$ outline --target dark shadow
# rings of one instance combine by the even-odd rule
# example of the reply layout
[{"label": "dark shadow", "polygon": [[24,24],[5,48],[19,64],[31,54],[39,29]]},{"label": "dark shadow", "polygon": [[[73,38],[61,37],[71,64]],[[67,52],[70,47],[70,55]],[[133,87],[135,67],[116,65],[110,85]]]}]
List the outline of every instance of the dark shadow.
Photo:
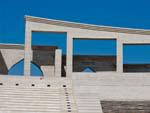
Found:
[{"label": "dark shadow", "polygon": [[102,107],[103,113],[150,113],[150,101],[101,101],[101,105]]},{"label": "dark shadow", "polygon": [[0,69],[1,69],[0,73],[2,74],[6,74],[7,76],[8,72],[8,69],[4,59],[0,50]]},{"label": "dark shadow", "polygon": [[106,56],[90,55],[74,55],[73,58],[73,72],[82,72],[84,68],[89,67],[93,68],[95,72],[106,71],[116,71],[116,56]]},{"label": "dark shadow", "polygon": [[124,64],[123,67],[123,72],[150,72],[150,64]]},{"label": "dark shadow", "polygon": [[61,75],[62,77],[66,77],[66,72],[65,68],[66,64],[66,55],[62,55],[62,59],[61,70]]}]

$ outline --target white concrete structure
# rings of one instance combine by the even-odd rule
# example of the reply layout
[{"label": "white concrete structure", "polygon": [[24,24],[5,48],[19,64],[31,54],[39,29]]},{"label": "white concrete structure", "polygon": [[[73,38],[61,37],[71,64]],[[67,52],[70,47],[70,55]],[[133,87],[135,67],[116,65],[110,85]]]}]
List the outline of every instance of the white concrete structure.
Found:
[{"label": "white concrete structure", "polygon": [[[142,101],[150,103],[150,73],[123,73],[123,44],[150,44],[150,30],[130,29],[126,28],[122,28],[84,24],[41,18],[36,17],[26,16],[25,18],[26,22],[25,33],[25,43],[24,47],[15,45],[2,45],[0,46],[2,55],[6,64],[5,68],[7,67],[4,72],[6,72],[12,65],[16,63],[20,60],[24,58],[24,76],[10,76],[4,75],[0,76],[0,90],[1,94],[0,101],[0,112],[21,113],[69,113],[67,112],[76,113],[106,113],[105,108],[109,107],[102,104],[100,102],[113,101],[127,101],[131,102],[138,101],[137,103]],[[109,71],[92,73],[84,72],[73,72],[73,38],[82,39],[115,39],[117,43],[116,67],[116,71],[111,72]],[[67,33],[67,42],[66,63],[66,67],[64,67],[66,71],[66,77],[61,77],[62,71],[62,53],[60,49],[55,50],[55,61],[54,65],[48,66],[43,66],[41,63],[39,67],[43,72],[44,77],[35,77],[31,76],[31,64],[29,64],[33,61],[34,51],[32,48],[32,32],[42,32]],[[144,111],[147,113],[150,112],[150,108],[145,111],[144,105],[146,104],[142,104],[141,109],[142,111],[138,110],[139,106],[133,110],[143,113]],[[11,50],[15,47],[15,51]],[[118,113],[120,109],[118,107]],[[113,109],[111,113],[114,113]],[[7,46],[11,47],[11,49]],[[18,95],[20,96],[13,96]]]},{"label": "white concrete structure", "polygon": [[61,50],[56,50],[55,53],[55,76],[57,77],[61,77],[61,68],[62,64],[61,66],[62,58],[62,54]]}]

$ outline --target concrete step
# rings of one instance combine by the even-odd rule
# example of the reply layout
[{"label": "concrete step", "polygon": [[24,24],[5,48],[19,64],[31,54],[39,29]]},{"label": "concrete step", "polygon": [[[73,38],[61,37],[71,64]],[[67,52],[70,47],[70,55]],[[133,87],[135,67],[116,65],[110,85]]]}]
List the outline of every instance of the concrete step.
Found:
[{"label": "concrete step", "polygon": [[100,102],[96,97],[91,97],[90,94],[88,95],[89,94],[83,95],[78,94],[77,96],[76,94],[76,101],[78,109],[78,112],[81,113],[102,113],[102,110]]},{"label": "concrete step", "polygon": [[39,113],[61,113],[60,101],[61,101],[60,95],[61,95],[60,89],[59,87],[51,88],[24,88],[17,86],[15,87],[0,87],[0,113],[18,113]]},{"label": "concrete step", "polygon": [[[40,85],[38,82],[34,82],[35,86],[32,87],[32,82],[26,81],[20,82],[20,83],[16,81],[16,82],[12,80],[13,84],[8,81],[7,85],[5,81],[2,81],[3,85],[0,85],[0,113],[78,113],[76,103],[74,96],[74,93],[73,93],[71,81],[63,79],[64,80],[60,82],[57,80],[52,80],[54,81],[52,84],[48,83],[45,81],[39,81],[44,85]],[[19,83],[19,85],[16,85],[16,83]],[[49,88],[48,85],[48,84],[50,84]],[[29,83],[29,87],[28,85]]]}]

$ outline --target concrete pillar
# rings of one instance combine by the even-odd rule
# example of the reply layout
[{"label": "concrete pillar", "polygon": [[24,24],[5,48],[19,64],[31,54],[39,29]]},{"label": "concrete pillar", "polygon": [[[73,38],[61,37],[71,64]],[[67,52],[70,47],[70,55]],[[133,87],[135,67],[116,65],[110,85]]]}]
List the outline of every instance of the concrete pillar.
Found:
[{"label": "concrete pillar", "polygon": [[57,77],[61,77],[61,72],[62,58],[62,51],[60,49],[56,49],[55,54],[55,76]]},{"label": "concrete pillar", "polygon": [[66,77],[70,77],[72,73],[72,65],[73,55],[72,50],[73,52],[73,36],[72,38],[71,34],[68,33],[67,36],[67,49],[66,62],[66,66],[67,68],[66,73]]},{"label": "concrete pillar", "polygon": [[31,44],[32,46],[31,41],[32,35],[32,31],[30,30],[29,23],[30,22],[26,21],[25,32],[25,46],[24,50],[25,48],[24,59],[24,75],[26,76],[30,76],[30,66],[31,68],[30,63],[32,59],[32,51]]},{"label": "concrete pillar", "polygon": [[118,73],[122,73],[123,71],[123,44],[121,40],[122,39],[117,39],[117,71]]}]

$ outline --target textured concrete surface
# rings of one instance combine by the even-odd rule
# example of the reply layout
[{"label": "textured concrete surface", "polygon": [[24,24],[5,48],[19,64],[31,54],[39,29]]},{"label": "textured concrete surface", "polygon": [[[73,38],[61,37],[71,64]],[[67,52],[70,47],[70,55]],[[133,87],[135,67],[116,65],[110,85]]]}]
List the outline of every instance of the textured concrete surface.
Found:
[{"label": "textured concrete surface", "polygon": [[101,101],[103,112],[104,113],[149,113],[150,111],[150,101]]},{"label": "textured concrete surface", "polygon": [[61,77],[61,71],[62,67],[61,69],[62,63],[62,51],[59,49],[58,48],[55,52],[55,76],[57,77]]},{"label": "textured concrete surface", "polygon": [[[0,94],[2,99],[8,98],[9,100],[6,102],[1,101],[1,110],[11,111],[13,113],[11,110],[14,110],[14,113],[18,110],[20,112],[24,113],[25,111],[30,113],[35,112],[40,112],[40,105],[43,112],[55,112],[52,110],[61,110],[57,113],[67,113],[70,108],[72,113],[103,113],[101,112],[108,113],[104,110],[110,110],[106,108],[112,103],[107,103],[105,108],[102,103],[109,101],[116,102],[121,101],[122,103],[120,106],[125,104],[127,106],[123,106],[122,109],[130,109],[129,105],[135,107],[141,105],[141,110],[144,109],[146,113],[150,112],[145,106],[150,105],[146,102],[150,101],[150,94],[149,90],[150,86],[150,77],[141,75],[133,76],[131,74],[123,75],[106,75],[102,74],[102,75],[97,76],[90,75],[92,76],[75,76],[71,79],[72,78],[67,78],[53,77],[49,80],[45,78],[41,79],[40,77],[27,77],[5,76],[1,75],[0,80],[0,89],[3,93]],[[46,99],[50,99],[50,98],[54,99],[55,98],[59,98],[59,104],[55,105],[53,102],[55,101],[47,101]],[[113,107],[112,111],[114,110],[118,111],[118,103],[113,103]],[[44,110],[45,107],[41,98],[45,98],[45,104],[46,103],[52,103],[54,104],[47,104],[47,108]],[[39,103],[34,103],[34,98],[36,101],[37,97]],[[12,104],[15,103],[13,109],[10,105]],[[24,102],[30,103],[27,105],[25,105]],[[31,107],[30,104],[34,104],[35,106]],[[135,101],[139,101],[140,102],[135,104]],[[123,103],[128,101],[131,103]],[[19,105],[18,104],[21,100],[21,104]],[[22,93],[27,91],[29,93]],[[35,107],[39,105],[38,109]],[[57,105],[60,107],[56,109]],[[67,110],[65,112],[61,112],[65,110],[63,109]],[[128,111],[128,113],[134,113],[132,112]],[[137,111],[140,113],[142,110]],[[53,109],[47,109],[51,107]],[[17,106],[22,106],[18,108]],[[136,110],[140,109],[138,107]],[[18,100],[15,98],[19,98]],[[67,106],[72,106],[70,107]]]}]

